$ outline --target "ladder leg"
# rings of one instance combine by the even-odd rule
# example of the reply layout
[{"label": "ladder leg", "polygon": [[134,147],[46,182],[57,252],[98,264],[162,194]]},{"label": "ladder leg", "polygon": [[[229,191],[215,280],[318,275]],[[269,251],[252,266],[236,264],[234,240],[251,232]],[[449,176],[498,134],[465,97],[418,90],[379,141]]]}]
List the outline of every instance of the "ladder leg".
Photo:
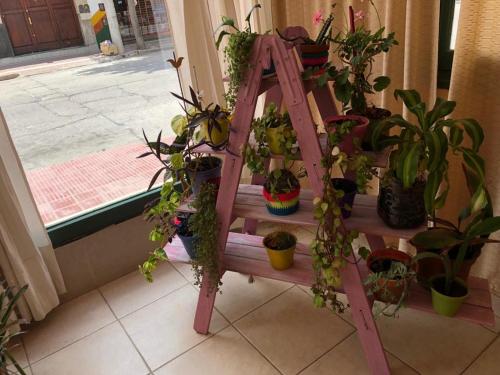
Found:
[{"label": "ladder leg", "polygon": [[[352,315],[369,367],[374,375],[390,375],[390,370],[387,360],[374,319],[371,308],[371,304],[366,294],[361,276],[357,265],[348,263],[341,273],[344,289],[351,307]],[[355,261],[354,254],[350,260]]]},{"label": "ladder leg", "polygon": [[[194,328],[195,331],[201,334],[208,334],[209,330],[210,322],[217,292],[215,290],[209,291],[208,283],[203,281],[199,294],[197,307],[195,315]],[[205,274],[202,279],[205,280]]]}]

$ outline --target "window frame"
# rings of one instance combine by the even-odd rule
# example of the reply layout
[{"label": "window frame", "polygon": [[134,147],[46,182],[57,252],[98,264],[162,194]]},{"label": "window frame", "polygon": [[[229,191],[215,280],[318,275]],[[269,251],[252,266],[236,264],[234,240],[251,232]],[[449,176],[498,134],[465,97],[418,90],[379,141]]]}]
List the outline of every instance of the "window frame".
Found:
[{"label": "window frame", "polygon": [[453,20],[455,8],[455,0],[441,0],[440,3],[439,32],[438,55],[438,64],[437,87],[443,89],[449,89],[454,54],[454,50],[450,49],[451,37],[453,24]]}]

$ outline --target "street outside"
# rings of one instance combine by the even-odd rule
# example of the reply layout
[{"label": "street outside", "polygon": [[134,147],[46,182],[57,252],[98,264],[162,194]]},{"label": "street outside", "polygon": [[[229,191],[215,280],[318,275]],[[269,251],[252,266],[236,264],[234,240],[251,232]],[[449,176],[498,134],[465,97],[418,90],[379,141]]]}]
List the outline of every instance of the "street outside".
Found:
[{"label": "street outside", "polygon": [[165,61],[172,56],[172,50],[162,50],[100,64],[96,64],[29,76],[21,76],[17,78],[0,82],[0,107],[4,114],[13,139],[25,170],[32,170],[76,159],[82,156],[123,145],[143,142],[142,129],[153,139],[161,129],[165,136],[171,135],[170,119],[180,111],[180,106],[169,92],[179,90],[176,71]]}]

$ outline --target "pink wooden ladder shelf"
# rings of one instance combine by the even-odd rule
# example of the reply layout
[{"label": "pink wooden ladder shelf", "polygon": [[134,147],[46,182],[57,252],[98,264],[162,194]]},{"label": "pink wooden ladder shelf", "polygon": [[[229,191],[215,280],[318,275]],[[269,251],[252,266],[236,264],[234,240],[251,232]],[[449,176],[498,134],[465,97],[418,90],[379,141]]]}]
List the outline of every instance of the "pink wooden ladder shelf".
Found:
[{"label": "pink wooden ladder shelf", "polygon": [[[294,268],[284,271],[274,271],[267,260],[261,237],[254,236],[258,220],[297,223],[304,225],[316,225],[312,215],[312,200],[314,196],[322,196],[324,170],[321,166],[322,151],[307,99],[307,92],[312,92],[322,118],[336,114],[334,99],[327,87],[316,87],[313,81],[303,81],[294,49],[276,36],[259,36],[255,42],[249,70],[245,81],[239,90],[228,147],[231,152],[225,152],[221,183],[216,207],[220,228],[218,246],[222,272],[228,270],[308,285],[315,280],[307,247],[298,245]],[[279,107],[283,100],[289,113],[300,147],[303,162],[307,170],[312,192],[305,190],[301,193],[301,207],[297,213],[284,217],[270,216],[265,209],[259,191],[255,186],[239,184],[244,158],[241,151],[248,141],[258,96],[267,92],[266,105],[273,101]],[[367,298],[363,283],[363,277],[366,273],[366,266],[361,262],[356,263],[354,255],[342,272],[343,290],[347,295],[359,336],[371,371],[375,374],[391,374],[372,313],[372,302]],[[360,196],[355,204],[352,217],[345,222],[347,226],[365,233],[371,249],[385,247],[382,235],[408,239],[420,229],[398,231],[385,227],[376,214],[374,197]],[[491,300],[484,280],[477,279],[474,284],[476,292],[461,318],[476,322],[494,324],[494,317],[491,307]],[[193,329],[202,334],[208,334],[216,293],[209,292],[208,284],[203,281],[199,296]],[[176,239],[166,248],[170,261],[188,261],[180,241]],[[428,311],[432,310],[428,293],[417,288],[414,301],[410,301],[407,305]],[[237,216],[245,217],[244,234],[228,233],[231,224]],[[271,66],[271,58],[276,69],[277,78],[262,79],[262,70]],[[252,184],[259,185],[263,183],[263,176],[252,176]],[[185,204],[180,210],[190,210]]]}]

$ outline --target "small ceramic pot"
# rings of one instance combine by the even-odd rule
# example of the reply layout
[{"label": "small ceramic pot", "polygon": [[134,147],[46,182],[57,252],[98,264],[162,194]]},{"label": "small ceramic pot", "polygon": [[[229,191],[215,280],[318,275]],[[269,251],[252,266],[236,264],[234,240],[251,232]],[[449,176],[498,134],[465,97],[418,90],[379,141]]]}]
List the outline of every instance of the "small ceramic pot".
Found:
[{"label": "small ceramic pot", "polygon": [[347,121],[356,121],[357,125],[354,126],[349,134],[345,135],[343,140],[339,147],[342,151],[349,155],[353,154],[355,150],[354,142],[354,138],[363,139],[368,128],[369,121],[366,117],[355,115],[340,115],[336,116],[331,116],[325,119],[324,121],[326,125],[326,130],[334,132],[336,123],[341,123]]},{"label": "small ceramic pot", "polygon": [[335,190],[341,190],[344,192],[344,196],[338,200],[338,203],[341,208],[342,217],[346,219],[351,216],[351,211],[345,208],[346,205],[352,209],[357,191],[357,187],[356,183],[348,179],[342,178],[334,178],[331,180]]},{"label": "small ceramic pot", "polygon": [[431,281],[431,286],[432,304],[434,309],[438,314],[450,317],[455,316],[463,303],[470,293],[467,286],[463,280],[457,278],[453,281],[452,288],[453,296],[449,296],[443,293],[445,279],[444,275],[435,276]]},{"label": "small ceramic pot", "polygon": [[301,44],[298,46],[302,62],[304,68],[315,67],[322,66],[328,62],[329,52],[329,44],[318,45],[314,44]]},{"label": "small ceramic pot", "polygon": [[192,236],[185,236],[178,234],[177,234],[183,245],[187,253],[191,259],[195,259],[196,257],[196,242],[198,237],[194,235]]},{"label": "small ceramic pot", "polygon": [[[369,124],[361,145],[364,151],[373,151],[372,142],[371,143],[372,134],[374,130],[382,121],[391,116],[391,112],[383,108],[379,108],[374,106],[368,108],[366,113],[364,116],[369,120]],[[351,115],[355,114],[351,110],[347,112],[347,115]]]},{"label": "small ceramic pot", "polygon": [[199,193],[202,184],[206,182],[216,185],[218,187],[220,184],[221,174],[222,160],[218,158],[209,156],[210,157],[203,157],[212,159],[214,167],[210,169],[201,171],[196,171],[188,167],[187,170],[188,175],[191,182],[191,187],[192,191],[195,196]]},{"label": "small ceramic pot", "polygon": [[424,199],[425,181],[421,180],[417,180],[414,185],[407,189],[404,188],[402,183],[396,177],[389,177],[380,184],[377,209],[378,214],[389,227],[399,229],[404,229],[415,228],[425,223],[427,217]]},{"label": "small ceramic pot", "polygon": [[274,269],[279,270],[285,270],[289,268],[293,265],[293,259],[297,241],[296,237],[290,234],[295,240],[293,245],[285,249],[274,249],[269,247],[268,241],[268,237],[275,233],[271,233],[271,234],[263,238],[263,245],[265,246],[269,259],[271,265]]},{"label": "small ceramic pot", "polygon": [[[398,303],[411,280],[406,279],[398,280],[391,280],[381,278],[377,280],[378,286],[385,289],[388,293],[383,293],[381,289],[374,293],[375,298],[380,301],[388,303]],[[411,256],[401,251],[388,248],[386,249],[376,250],[371,253],[370,254],[367,259],[367,267],[372,272],[380,272],[380,270],[376,270],[374,266],[375,262],[382,262],[386,261],[388,262],[395,261],[403,263],[409,268],[412,260]]]},{"label": "small ceramic pot", "polygon": [[297,211],[299,206],[300,187],[288,193],[278,194],[272,194],[263,187],[263,195],[266,201],[266,205],[268,212],[274,215],[284,216],[289,215]]},{"label": "small ceramic pot", "polygon": [[209,133],[207,121],[201,124],[201,131],[206,142],[211,146],[216,148],[221,146],[226,143],[229,137],[229,131],[230,121],[228,118],[220,120],[219,119],[218,123],[221,129],[220,130],[213,126]]}]

